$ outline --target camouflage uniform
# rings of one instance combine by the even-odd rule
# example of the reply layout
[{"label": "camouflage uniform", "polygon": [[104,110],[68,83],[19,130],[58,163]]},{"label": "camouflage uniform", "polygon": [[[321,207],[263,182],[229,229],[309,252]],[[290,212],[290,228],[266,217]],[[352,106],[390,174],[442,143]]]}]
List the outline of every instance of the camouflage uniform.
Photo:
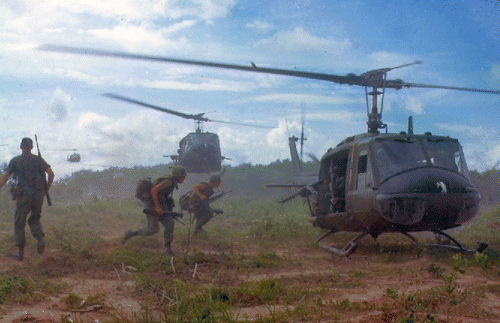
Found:
[{"label": "camouflage uniform", "polygon": [[[159,232],[159,224],[161,223],[164,228],[164,239],[166,251],[171,254],[173,254],[170,247],[173,240],[174,220],[171,216],[159,216],[156,214],[147,214],[147,226],[136,231],[128,230],[122,240],[122,244],[125,244],[127,240],[136,235],[146,236],[153,235]],[[174,205],[174,201],[171,196],[174,190],[178,188],[177,185],[176,176],[172,176],[164,179],[155,185],[162,183],[166,186],[158,192],[158,199],[163,212],[169,212],[173,210]],[[155,206],[154,201],[152,199],[145,201],[145,208],[151,210],[155,210]]]},{"label": "camouflage uniform", "polygon": [[[159,232],[159,223],[163,224],[164,230],[164,236],[165,244],[170,244],[173,240],[174,222],[173,218],[169,216],[147,215],[147,219],[148,223],[146,227],[137,231],[137,234],[144,236],[153,235]],[[174,206],[174,202],[171,196],[174,190],[177,189],[177,183],[173,177],[167,177],[163,182],[166,187],[159,192],[158,196],[160,204],[164,212],[168,212],[172,211]],[[150,201],[145,202],[145,208],[153,210],[155,209],[155,206],[153,200],[148,200]]]},{"label": "camouflage uniform", "polygon": [[[8,165],[7,171],[15,176],[21,193],[16,198],[16,204],[14,228],[15,232],[15,245],[20,248],[24,247],[26,242],[25,237],[25,227],[27,222],[31,230],[32,236],[40,241],[44,236],[40,220],[43,201],[45,195],[42,176],[45,176],[45,170],[50,167],[43,158],[32,154],[27,155],[21,155],[13,158]],[[29,219],[26,216],[31,212]]]},{"label": "camouflage uniform", "polygon": [[[193,194],[190,201],[190,209],[194,213],[195,221],[196,221],[194,230],[195,234],[201,232],[203,226],[211,220],[213,216],[213,212],[206,201],[201,200],[197,195]],[[197,185],[204,186],[200,190],[201,193],[206,196],[207,199],[213,195],[214,191],[212,187],[207,182],[203,182]]]}]

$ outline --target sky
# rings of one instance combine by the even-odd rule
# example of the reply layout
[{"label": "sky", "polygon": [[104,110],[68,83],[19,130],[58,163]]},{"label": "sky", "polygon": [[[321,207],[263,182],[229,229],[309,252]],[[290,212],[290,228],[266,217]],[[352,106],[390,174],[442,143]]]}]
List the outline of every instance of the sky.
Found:
[{"label": "sky", "polygon": [[[3,0],[0,4],[0,165],[20,153],[20,138],[37,136],[42,154],[59,179],[81,169],[101,170],[110,167],[150,166],[170,162],[164,155],[174,154],[181,138],[196,129],[193,121],[101,96],[102,93],[113,93],[184,113],[205,113],[211,119],[268,126],[264,129],[207,122],[203,130],[219,134],[223,156],[230,158],[225,164],[235,166],[242,163],[265,164],[278,160],[290,159],[287,138],[292,135],[299,136],[303,118],[305,135],[304,160],[309,152],[319,157],[346,137],[366,132],[367,111],[364,88],[300,78],[164,63],[58,53],[36,50],[43,44],[71,46],[215,62],[342,75],[401,65],[419,60],[424,63],[393,70],[388,75],[388,79],[401,79],[405,82],[500,90],[500,4],[497,0],[435,1],[279,0],[275,1],[243,0]],[[392,133],[406,130],[408,117],[413,116],[415,132],[450,136],[461,141],[470,170],[486,171],[500,161],[499,120],[500,95],[433,89],[412,88],[399,90],[387,89],[384,101],[382,120]],[[65,158],[73,152],[62,149],[75,149],[81,156],[81,163],[68,163]]]}]

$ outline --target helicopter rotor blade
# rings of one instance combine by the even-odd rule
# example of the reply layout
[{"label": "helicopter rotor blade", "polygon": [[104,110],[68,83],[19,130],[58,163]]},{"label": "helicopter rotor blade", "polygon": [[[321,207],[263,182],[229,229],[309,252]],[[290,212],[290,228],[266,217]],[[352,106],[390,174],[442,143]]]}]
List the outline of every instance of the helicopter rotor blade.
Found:
[{"label": "helicopter rotor blade", "polygon": [[195,115],[191,114],[187,114],[168,109],[153,105],[133,99],[118,95],[111,93],[105,93],[100,95],[110,98],[123,101],[153,109],[163,112],[171,114],[187,119],[191,119],[199,121],[209,121],[209,119],[203,117],[204,113],[197,114]]},{"label": "helicopter rotor blade", "polygon": [[306,139],[304,136],[304,131],[306,112],[306,106],[304,102],[302,102],[301,105],[301,129],[300,148],[300,158],[302,161],[303,157],[303,150],[304,142]]},{"label": "helicopter rotor blade", "polygon": [[307,156],[313,160],[313,162],[318,163],[320,163],[320,161],[318,157],[312,153],[307,153]]},{"label": "helicopter rotor blade", "polygon": [[120,100],[131,103],[136,104],[157,110],[175,115],[187,119],[192,119],[198,121],[223,123],[236,125],[253,127],[262,128],[274,128],[272,127],[248,124],[233,122],[218,120],[214,120],[203,117],[204,113],[196,114],[197,115],[190,114],[186,114],[172,110],[153,105],[133,99],[118,95],[110,93],[101,94],[101,95],[110,98]]},{"label": "helicopter rotor blade", "polygon": [[83,163],[79,165],[90,166],[99,167],[108,168],[112,168],[116,166],[105,165],[91,164]]},{"label": "helicopter rotor blade", "polygon": [[243,126],[259,128],[271,129],[275,128],[270,126],[256,125],[242,123],[225,121],[219,120],[207,119],[208,122],[212,122],[228,124]]},{"label": "helicopter rotor blade", "polygon": [[77,149],[48,149],[51,151],[75,151],[76,153]]},{"label": "helicopter rotor blade", "polygon": [[481,89],[471,88],[457,87],[449,86],[431,85],[415,83],[408,83],[404,82],[403,84],[402,82],[402,87],[411,88],[409,87],[430,88],[441,89],[454,90],[465,91],[474,92],[485,93],[496,94],[500,94],[500,90],[495,90]]},{"label": "helicopter rotor blade", "polygon": [[89,48],[73,47],[47,44],[36,48],[39,50],[77,54],[93,56],[100,56],[140,60],[163,62],[184,64],[209,67],[255,72],[279,75],[291,76],[329,81],[341,84],[360,85],[366,85],[366,78],[351,74],[347,76],[332,75],[328,74],[279,69],[258,67],[253,63],[249,66],[211,62],[192,60],[179,59],[159,56],[154,56],[116,51],[112,51],[98,50]]},{"label": "helicopter rotor blade", "polygon": [[366,72],[361,74],[360,76],[368,77],[382,74],[385,74],[392,70],[417,64],[421,64],[422,62],[421,60],[417,60],[417,61],[410,63],[404,64],[390,68],[386,68],[378,69]]},{"label": "helicopter rotor blade", "polygon": [[452,90],[470,91],[483,93],[500,94],[499,90],[490,90],[445,86],[429,85],[414,83],[406,83],[399,79],[395,80],[383,80],[381,76],[391,70],[397,68],[409,65],[422,63],[421,61],[405,64],[395,67],[370,71],[360,75],[348,74],[344,76],[338,75],[292,70],[288,70],[262,67],[258,67],[255,63],[251,62],[250,66],[191,60],[180,59],[167,57],[136,54],[118,51],[108,51],[79,47],[75,47],[46,44],[36,48],[39,50],[77,54],[93,56],[103,56],[108,57],[130,59],[183,64],[244,71],[297,77],[311,79],[327,81],[342,84],[355,85],[369,87],[387,88],[400,89],[404,87],[436,88]]}]

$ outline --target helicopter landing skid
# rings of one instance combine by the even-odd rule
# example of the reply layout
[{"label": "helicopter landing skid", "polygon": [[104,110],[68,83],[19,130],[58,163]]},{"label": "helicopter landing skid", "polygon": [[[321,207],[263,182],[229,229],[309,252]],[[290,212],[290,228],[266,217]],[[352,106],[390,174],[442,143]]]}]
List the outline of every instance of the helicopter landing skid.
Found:
[{"label": "helicopter landing skid", "polygon": [[355,242],[369,233],[365,232],[364,232],[360,234],[350,241],[341,249],[334,248],[320,243],[320,241],[331,234],[337,232],[333,230],[332,230],[320,236],[315,242],[318,243],[316,244],[327,251],[339,256],[343,256],[347,257],[353,253],[356,250],[357,246]]},{"label": "helicopter landing skid", "polygon": [[479,247],[476,249],[469,249],[464,247],[455,239],[441,230],[435,231],[435,233],[445,237],[457,245],[455,246],[451,245],[437,244],[432,244],[426,245],[430,248],[438,248],[450,250],[455,251],[465,252],[472,253],[478,252],[481,253],[488,247],[488,244],[481,242],[479,243]]}]

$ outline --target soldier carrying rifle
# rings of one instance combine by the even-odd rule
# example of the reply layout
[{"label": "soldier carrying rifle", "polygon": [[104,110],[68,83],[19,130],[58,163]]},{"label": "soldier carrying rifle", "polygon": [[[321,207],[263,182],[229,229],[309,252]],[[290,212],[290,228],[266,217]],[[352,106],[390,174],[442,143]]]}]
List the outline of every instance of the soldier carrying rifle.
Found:
[{"label": "soldier carrying rifle", "polygon": [[[22,154],[12,159],[9,163],[7,169],[0,179],[0,188],[3,187],[11,175],[15,176],[16,182],[11,189],[12,196],[16,203],[14,230],[15,232],[15,244],[18,248],[18,252],[11,255],[18,260],[22,262],[24,255],[24,248],[26,243],[25,236],[25,227],[27,222],[31,230],[32,236],[37,239],[37,253],[43,254],[45,247],[44,235],[40,221],[41,217],[41,211],[44,197],[47,196],[48,205],[51,205],[50,199],[48,193],[54,178],[54,174],[51,168],[41,156],[40,151],[38,151],[38,156],[31,153],[33,146],[33,141],[27,137],[22,139],[20,146]],[[30,216],[27,220],[27,215],[31,212]],[[47,173],[48,179],[46,177]]]},{"label": "soldier carrying rifle", "polygon": [[178,184],[182,184],[187,174],[185,169],[179,165],[172,169],[172,175],[168,177],[160,179],[153,185],[150,181],[146,180],[139,182],[136,193],[136,197],[145,202],[145,208],[142,212],[146,214],[148,223],[146,227],[135,231],[131,230],[127,231],[122,239],[122,244],[125,244],[127,240],[137,235],[147,236],[155,234],[159,232],[159,222],[164,226],[164,238],[165,246],[164,253],[170,255],[174,255],[171,246],[173,239],[174,219],[181,214],[172,212],[174,205],[174,201],[171,196],[174,190],[178,188]]},{"label": "soldier carrying rifle", "polygon": [[[189,199],[189,210],[194,213],[195,220],[195,224],[194,233],[195,235],[203,231],[202,227],[209,222],[212,218],[214,212],[218,213],[222,213],[222,211],[212,210],[208,204],[214,200],[209,198],[214,194],[214,189],[219,187],[221,182],[221,175],[212,175],[209,180],[209,183],[203,182],[193,186],[192,191],[191,197]],[[223,193],[219,196],[221,196],[225,193]]]}]

